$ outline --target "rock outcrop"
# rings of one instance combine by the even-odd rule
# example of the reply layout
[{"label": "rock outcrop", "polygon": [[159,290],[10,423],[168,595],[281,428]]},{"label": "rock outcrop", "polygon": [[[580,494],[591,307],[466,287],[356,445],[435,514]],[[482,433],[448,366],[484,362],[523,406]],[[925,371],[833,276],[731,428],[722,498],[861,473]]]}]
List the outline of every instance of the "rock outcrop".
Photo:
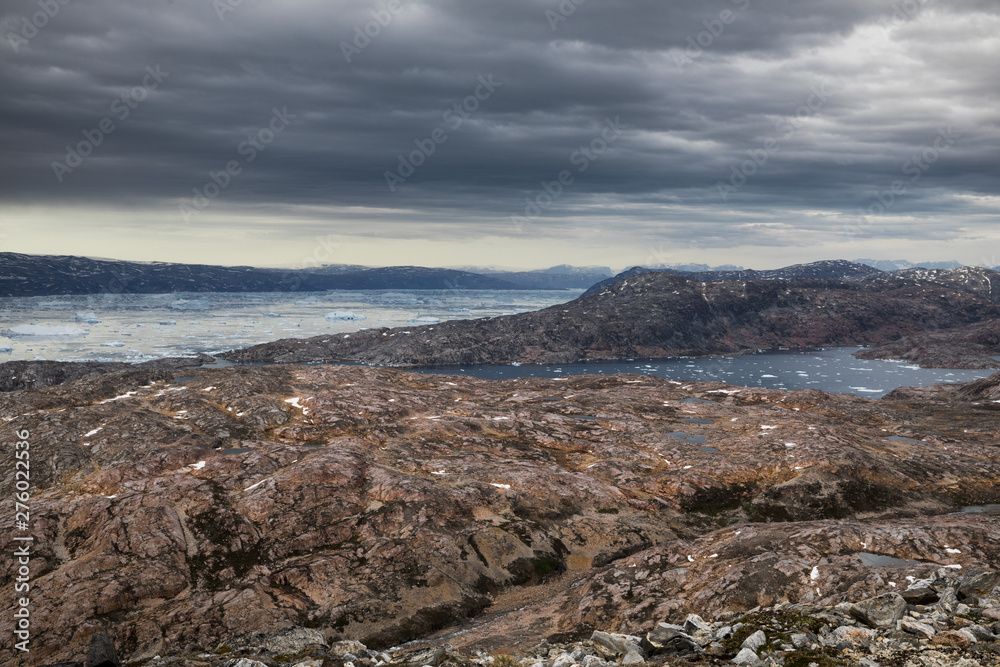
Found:
[{"label": "rock outcrop", "polygon": [[[80,659],[96,632],[109,634],[121,658],[156,666],[170,654],[187,660],[228,645],[233,660],[260,660],[251,653],[328,651],[335,642],[361,642],[374,650],[456,632],[452,645],[494,650],[587,640],[595,630],[634,637],[668,656],[701,645],[707,619],[785,604],[833,607],[893,592],[906,598],[909,576],[917,583],[908,602],[993,613],[995,590],[988,575],[951,585],[964,572],[1000,570],[1000,526],[989,513],[946,514],[959,508],[1000,502],[1000,413],[972,400],[871,400],[846,395],[739,388],[718,383],[686,384],[632,375],[490,381],[362,367],[275,366],[117,372],[0,394],[0,437],[8,443],[30,432],[32,653],[24,657],[0,645],[0,664],[33,665]],[[15,486],[14,447],[4,448],[3,491],[10,498]],[[0,594],[14,599],[14,569],[0,574]],[[630,639],[622,641],[630,665],[646,659]],[[849,634],[852,642],[887,629],[877,624]],[[0,508],[0,523],[15,525],[13,503]],[[10,530],[0,540],[6,554],[15,549]],[[10,637],[12,618],[0,618],[0,632]],[[647,635],[664,622],[678,627]]]}]

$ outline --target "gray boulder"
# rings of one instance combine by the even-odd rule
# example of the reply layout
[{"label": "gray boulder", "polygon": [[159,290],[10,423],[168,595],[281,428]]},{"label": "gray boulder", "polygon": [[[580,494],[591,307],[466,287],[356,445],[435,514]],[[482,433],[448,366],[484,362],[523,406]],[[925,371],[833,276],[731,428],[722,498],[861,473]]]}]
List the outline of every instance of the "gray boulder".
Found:
[{"label": "gray boulder", "polygon": [[746,665],[751,666],[760,664],[760,659],[756,653],[751,649],[747,648],[743,648],[731,661],[733,664],[740,665]]},{"label": "gray boulder", "polygon": [[591,636],[591,641],[593,641],[597,650],[603,657],[608,658],[627,655],[630,652],[638,653],[641,657],[645,657],[645,653],[641,647],[641,641],[639,637],[628,635],[594,631]]},{"label": "gray boulder", "polygon": [[960,601],[973,596],[980,597],[987,597],[1000,583],[1000,572],[993,572],[973,571],[965,575],[962,579],[957,588],[957,596]]},{"label": "gray boulder", "polygon": [[897,621],[902,618],[906,608],[906,601],[902,596],[896,593],[888,593],[864,600],[851,606],[849,611],[850,615],[859,621],[873,628],[882,627],[894,627]]},{"label": "gray boulder", "polygon": [[681,627],[662,623],[646,634],[642,641],[642,647],[645,651],[647,656],[660,655],[680,656],[703,652],[702,648],[694,638],[684,632]]}]

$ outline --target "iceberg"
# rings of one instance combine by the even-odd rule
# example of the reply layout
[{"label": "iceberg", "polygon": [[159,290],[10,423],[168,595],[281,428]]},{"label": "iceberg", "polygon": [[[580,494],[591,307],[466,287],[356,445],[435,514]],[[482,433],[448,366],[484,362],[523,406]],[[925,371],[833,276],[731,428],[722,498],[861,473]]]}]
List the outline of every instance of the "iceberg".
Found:
[{"label": "iceberg", "polygon": [[92,312],[77,312],[75,317],[76,321],[81,322],[94,324],[100,322],[100,321],[96,314]]},{"label": "iceberg", "polygon": [[325,314],[325,319],[332,321],[356,321],[365,320],[366,316],[362,314],[357,314],[351,311],[336,311]]}]

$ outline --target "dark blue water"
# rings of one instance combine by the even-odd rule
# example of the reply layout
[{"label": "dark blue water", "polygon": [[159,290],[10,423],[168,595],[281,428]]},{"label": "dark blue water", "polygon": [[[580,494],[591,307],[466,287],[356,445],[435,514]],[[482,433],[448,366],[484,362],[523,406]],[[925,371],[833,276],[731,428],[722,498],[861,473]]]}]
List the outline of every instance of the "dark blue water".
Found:
[{"label": "dark blue water", "polygon": [[739,386],[772,388],[782,390],[817,389],[828,392],[853,394],[870,398],[878,398],[899,387],[966,382],[989,376],[996,370],[942,369],[922,369],[907,362],[855,359],[852,355],[860,347],[834,347],[809,350],[776,351],[731,357],[689,358],[578,363],[557,365],[490,365],[440,366],[411,369],[418,372],[442,374],[459,374],[488,379],[504,379],[526,377],[554,378],[586,374],[608,375],[622,373],[656,376],[680,382],[691,381],[722,381]]}]

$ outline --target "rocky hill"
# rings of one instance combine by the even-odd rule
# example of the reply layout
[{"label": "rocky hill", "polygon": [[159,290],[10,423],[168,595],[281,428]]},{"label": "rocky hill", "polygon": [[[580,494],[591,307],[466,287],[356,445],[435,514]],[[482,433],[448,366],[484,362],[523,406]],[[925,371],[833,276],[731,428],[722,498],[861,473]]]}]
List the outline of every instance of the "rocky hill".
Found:
[{"label": "rocky hill", "polygon": [[[921,637],[944,635],[934,650],[953,657],[964,627],[987,627],[999,592],[986,581],[958,579],[974,571],[1000,569],[1000,524],[989,513],[951,513],[965,506],[1000,504],[1000,412],[983,400],[898,396],[890,400],[673,382],[631,375],[489,381],[364,367],[273,366],[212,369],[136,369],[0,394],[0,439],[30,442],[30,493],[32,653],[23,656],[0,644],[0,664],[33,666],[81,657],[94,633],[108,633],[121,655],[136,664],[192,666],[251,655],[277,627],[300,626],[322,642],[361,641],[376,652],[415,639],[524,655],[540,642],[586,642],[596,630],[645,636],[663,621],[684,627],[689,614],[733,623],[733,643],[719,623],[687,630],[707,660],[729,662],[759,628],[766,636],[754,654],[772,657],[804,630],[787,619],[750,618],[762,608],[794,603],[792,612],[812,617],[800,658],[847,641],[889,638],[921,650]],[[830,608],[904,590],[926,579],[921,597],[903,609],[915,625],[865,632],[867,622]],[[12,498],[15,481],[15,447],[3,448],[2,492]],[[0,594],[14,600],[15,569],[0,571]],[[273,667],[297,655],[287,645],[260,660]],[[0,536],[2,550],[13,554],[15,529]],[[4,504],[0,521],[13,527],[15,506]],[[357,661],[372,667],[391,661],[365,653]],[[0,633],[12,637],[14,618],[0,616]],[[647,652],[658,665],[674,658]]]},{"label": "rocky hill", "polygon": [[345,289],[529,289],[525,285],[513,283],[502,278],[455,270],[414,267],[392,267],[367,269],[362,267],[337,266],[298,270],[257,268],[246,266],[231,267],[153,262],[146,263],[67,256],[42,256],[0,252],[0,297],[116,293],[227,292],[288,292]]},{"label": "rocky hill", "polygon": [[[579,360],[742,353],[781,346],[869,345],[887,343],[918,332],[966,325],[1000,316],[996,295],[968,275],[952,279],[883,278],[853,282],[811,279],[783,281],[732,280],[713,282],[694,281],[665,271],[634,276],[603,290],[547,309],[510,316],[395,329],[373,329],[345,335],[282,340],[224,354],[231,360],[286,362],[351,360],[384,365],[416,365],[525,362],[532,363],[564,363]],[[990,271],[984,277],[1000,276]]]},{"label": "rocky hill", "polygon": [[784,281],[809,278],[833,280],[854,281],[867,279],[883,273],[873,267],[844,260],[830,260],[804,264],[800,264],[772,270],[756,270],[750,269],[711,271],[684,271],[673,269],[652,269],[638,266],[595,284],[584,295],[596,293],[627,278],[645,273],[664,271],[694,280],[707,281],[740,280],[780,280]]}]

